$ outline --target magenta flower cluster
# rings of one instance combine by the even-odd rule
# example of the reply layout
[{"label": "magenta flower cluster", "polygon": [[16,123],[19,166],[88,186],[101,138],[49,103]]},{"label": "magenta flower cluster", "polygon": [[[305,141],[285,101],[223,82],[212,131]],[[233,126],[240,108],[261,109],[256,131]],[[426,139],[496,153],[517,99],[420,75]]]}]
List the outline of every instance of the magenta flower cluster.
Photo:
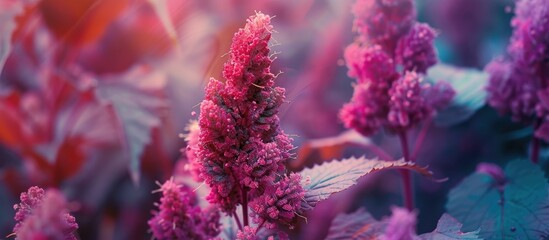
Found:
[{"label": "magenta flower cluster", "polygon": [[[212,78],[207,86],[205,99],[201,104],[199,122],[200,129],[197,155],[202,167],[201,176],[211,189],[208,199],[210,203],[218,205],[226,214],[235,215],[236,205],[242,205],[244,209],[244,227],[248,217],[246,213],[249,205],[256,211],[254,220],[259,223],[264,220],[267,227],[276,224],[288,225],[299,210],[302,186],[295,186],[295,176],[286,177],[285,162],[292,157],[291,151],[293,147],[290,138],[279,128],[278,107],[284,102],[285,89],[273,86],[275,77],[270,70],[272,60],[270,56],[269,42],[272,32],[271,17],[258,12],[247,20],[247,24],[234,35],[228,62],[224,66],[223,75],[226,81],[222,82]],[[241,234],[249,234],[249,230]]]},{"label": "magenta flower cluster", "polygon": [[292,229],[299,213],[301,213],[301,201],[304,196],[304,190],[300,183],[301,181],[301,175],[292,173],[289,176],[284,178],[273,185],[268,186],[263,194],[251,202],[250,206],[256,216],[254,220],[259,224],[264,224],[265,228],[274,229],[277,224],[282,224]]},{"label": "magenta flower cluster", "polygon": [[490,80],[487,89],[489,94],[488,103],[502,114],[510,114],[513,120],[527,124],[533,124],[536,128],[535,136],[549,142],[549,107],[546,100],[549,88],[549,6],[544,0],[521,0],[516,3],[515,10],[515,16],[512,21],[513,33],[508,50],[508,57],[495,59],[486,67],[486,71],[490,73]]},{"label": "magenta flower cluster", "polygon": [[202,210],[198,205],[195,193],[188,187],[177,183],[171,179],[162,184],[159,190],[162,194],[160,201],[157,205],[159,210],[155,212],[153,218],[147,221],[155,239],[211,239],[217,236],[220,232],[220,215],[218,209],[212,207]]},{"label": "magenta flower cluster", "polygon": [[184,166],[184,170],[190,174],[193,178],[195,180],[199,182],[204,181],[200,175],[201,163],[198,157],[198,146],[199,140],[200,128],[197,121],[191,121],[186,128],[188,132],[185,138],[187,144],[186,148],[180,150],[185,156],[186,162]]},{"label": "magenta flower cluster", "polygon": [[75,218],[70,214],[67,206],[68,204],[61,192],[53,189],[45,191],[41,188],[35,186],[30,188],[27,192],[23,192],[20,196],[21,203],[14,205],[16,213],[14,218],[17,222],[13,230],[17,239],[53,239],[76,240],[75,232],[78,228]]},{"label": "magenta flower cluster", "polygon": [[355,17],[354,25],[360,35],[357,40],[346,48],[344,56],[348,69],[348,75],[356,80],[355,90],[351,101],[343,106],[340,113],[340,117],[347,128],[353,129],[365,135],[370,135],[384,127],[392,131],[401,131],[411,128],[421,121],[432,116],[437,110],[446,106],[452,98],[454,93],[449,85],[441,82],[433,86],[423,81],[423,76],[429,68],[437,62],[437,57],[433,42],[436,36],[436,32],[426,24],[415,22],[415,7],[412,0],[394,0],[390,1],[368,0],[358,0],[352,9]]}]

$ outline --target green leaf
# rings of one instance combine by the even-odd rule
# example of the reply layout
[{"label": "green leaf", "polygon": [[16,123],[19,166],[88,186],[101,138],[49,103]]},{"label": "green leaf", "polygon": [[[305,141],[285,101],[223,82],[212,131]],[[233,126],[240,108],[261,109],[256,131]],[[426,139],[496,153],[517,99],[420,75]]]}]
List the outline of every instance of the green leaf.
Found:
[{"label": "green leaf", "polygon": [[462,122],[470,118],[474,113],[485,105],[485,101],[487,94],[485,90],[489,75],[486,73],[478,70],[467,68],[460,68],[443,64],[438,64],[428,69],[426,79],[433,83],[440,81],[448,82],[452,87],[456,94],[448,107],[438,112],[434,122],[440,126],[451,126]]},{"label": "green leaf", "polygon": [[420,167],[411,162],[407,162],[403,160],[393,161],[384,161],[375,159],[370,160],[363,157],[357,158],[353,157],[348,159],[344,159],[340,161],[336,160],[302,170],[300,173],[302,177],[301,184],[306,192],[302,203],[302,207],[305,211],[310,210],[319,202],[326,199],[333,194],[344,190],[357,183],[359,178],[367,174],[381,170],[392,169],[407,169],[416,171],[423,175],[431,177],[432,173],[425,168]]},{"label": "green leaf", "polygon": [[463,225],[454,218],[447,214],[443,214],[439,220],[436,228],[433,232],[420,235],[420,239],[427,240],[457,240],[455,239],[464,240],[479,240],[482,239],[478,236],[479,230],[471,232],[463,233],[461,230],[462,226]]},{"label": "green leaf", "polygon": [[448,213],[464,224],[463,231],[472,231],[480,228],[480,236],[486,239],[540,239],[549,233],[549,185],[540,168],[527,160],[517,160],[509,163],[505,169],[505,175],[506,181],[504,185],[500,184],[490,176],[482,173],[475,173],[467,177],[455,188],[449,193],[449,200],[446,206]]}]

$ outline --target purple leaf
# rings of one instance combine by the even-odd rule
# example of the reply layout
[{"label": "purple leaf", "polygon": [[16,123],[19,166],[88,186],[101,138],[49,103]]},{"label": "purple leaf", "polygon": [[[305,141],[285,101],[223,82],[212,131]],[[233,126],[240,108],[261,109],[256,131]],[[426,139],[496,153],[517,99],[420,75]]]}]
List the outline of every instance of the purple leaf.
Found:
[{"label": "purple leaf", "polygon": [[344,190],[357,183],[359,178],[367,174],[381,170],[392,169],[406,169],[413,170],[425,176],[431,177],[433,173],[424,168],[420,167],[411,162],[407,162],[402,159],[395,161],[384,161],[375,159],[371,160],[363,157],[357,158],[353,157],[348,159],[344,159],[340,161],[336,160],[302,170],[300,173],[302,177],[301,183],[306,193],[302,202],[302,207],[304,211],[311,210],[320,201],[327,199],[330,195]]},{"label": "purple leaf", "polygon": [[363,207],[353,213],[345,214],[339,214],[333,221],[330,227],[329,232],[326,238],[327,240],[344,239],[378,239],[384,232],[386,226],[386,222],[380,222],[373,218]]},{"label": "purple leaf", "polygon": [[145,69],[139,68],[131,71],[125,75],[120,77],[112,77],[112,79],[102,79],[98,81],[97,92],[98,98],[109,104],[111,104],[120,124],[120,136],[123,140],[130,166],[129,167],[132,178],[136,183],[139,179],[140,161],[141,156],[146,145],[151,142],[151,130],[161,124],[161,112],[167,105],[164,93],[166,81],[163,75],[153,72],[147,72]]},{"label": "purple leaf", "polygon": [[444,81],[450,84],[455,92],[454,98],[446,108],[438,112],[435,118],[435,123],[440,126],[451,126],[462,122],[470,118],[474,113],[485,105],[486,93],[485,89],[488,79],[488,74],[484,72],[472,69],[463,68],[459,68],[443,64],[438,64],[428,69],[427,78],[430,82],[435,83],[440,81]]},{"label": "purple leaf", "polygon": [[32,3],[35,1],[25,0],[0,0],[0,57],[0,73],[2,70],[5,62],[11,50],[11,41],[12,35],[16,27],[15,17],[23,11],[26,4]]},{"label": "purple leaf", "polygon": [[420,235],[419,237],[424,240],[453,240],[457,239],[468,240],[473,240],[482,239],[478,236],[479,230],[474,231],[465,233],[461,231],[462,224],[454,218],[447,214],[443,214],[439,220],[436,228],[433,232]]}]

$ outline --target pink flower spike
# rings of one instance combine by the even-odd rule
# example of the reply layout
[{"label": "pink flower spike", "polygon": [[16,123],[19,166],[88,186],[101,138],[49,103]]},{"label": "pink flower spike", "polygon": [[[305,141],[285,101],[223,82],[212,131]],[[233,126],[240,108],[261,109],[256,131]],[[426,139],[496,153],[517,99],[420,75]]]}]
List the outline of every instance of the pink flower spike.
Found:
[{"label": "pink flower spike", "polygon": [[201,164],[201,175],[211,189],[208,199],[211,203],[218,204],[225,213],[232,213],[238,204],[243,204],[248,198],[252,199],[262,194],[266,186],[273,184],[277,177],[284,173],[284,163],[293,156],[290,152],[293,148],[290,139],[279,127],[278,109],[284,101],[285,90],[274,86],[274,76],[270,71],[271,60],[269,56],[269,42],[272,30],[270,23],[270,17],[261,13],[257,13],[248,19],[245,27],[240,29],[234,36],[229,59],[224,66],[223,74],[226,79],[226,83],[211,79],[207,86],[205,99],[201,104],[199,122],[200,131],[197,154]]},{"label": "pink flower spike", "polygon": [[17,210],[15,218],[18,222],[14,228],[14,232],[17,239],[53,239],[76,240],[75,232],[78,228],[75,218],[69,214],[68,205],[63,195],[59,191],[52,189],[45,191],[38,187],[31,187],[26,193],[21,193],[21,203],[13,207]]}]

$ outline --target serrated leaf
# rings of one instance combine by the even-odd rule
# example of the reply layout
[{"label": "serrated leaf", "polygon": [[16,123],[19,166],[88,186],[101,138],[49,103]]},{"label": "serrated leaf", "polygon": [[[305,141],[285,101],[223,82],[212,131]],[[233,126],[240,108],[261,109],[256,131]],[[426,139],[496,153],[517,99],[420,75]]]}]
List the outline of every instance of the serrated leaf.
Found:
[{"label": "serrated leaf", "polygon": [[112,104],[112,109],[118,117],[121,130],[120,134],[128,154],[130,172],[133,180],[137,182],[139,178],[140,163],[140,159],[146,145],[151,142],[151,130],[159,126],[161,122],[160,118],[162,114],[161,112],[167,105],[164,93],[166,81],[162,74],[146,72],[142,69],[137,69],[119,78],[109,79],[103,79],[98,82],[97,90],[97,94],[99,98],[109,104]]},{"label": "serrated leaf", "polygon": [[377,221],[363,208],[361,208],[356,211],[352,213],[348,214],[340,214],[333,220],[326,238],[328,240],[359,239],[378,239],[383,233],[387,223]]},{"label": "serrated leaf", "polygon": [[479,230],[474,231],[465,233],[461,231],[462,224],[454,218],[447,214],[443,214],[439,220],[436,228],[433,232],[420,235],[420,239],[427,240],[476,240],[483,239],[478,236]]},{"label": "serrated leaf", "polygon": [[301,184],[306,192],[302,204],[302,209],[306,211],[312,209],[319,202],[326,199],[333,194],[344,190],[357,183],[359,178],[367,174],[381,170],[394,169],[407,169],[415,171],[426,176],[432,176],[432,173],[425,168],[420,167],[411,162],[407,162],[402,159],[395,161],[385,161],[374,159],[370,160],[363,157],[357,158],[353,157],[348,159],[344,159],[340,161],[336,160],[302,170],[300,173],[302,177]]},{"label": "serrated leaf", "polygon": [[485,105],[486,93],[485,88],[489,75],[486,73],[478,70],[467,68],[460,68],[444,64],[438,64],[428,69],[426,79],[433,83],[440,81],[447,81],[452,87],[456,94],[448,107],[438,112],[434,122],[440,126],[451,126],[462,122],[470,118],[474,113]]},{"label": "serrated leaf", "polygon": [[449,193],[449,200],[446,206],[448,213],[464,224],[463,231],[471,231],[480,228],[480,237],[487,239],[541,239],[549,234],[549,186],[542,170],[527,160],[518,160],[509,163],[505,169],[506,184],[502,186],[498,185],[497,181],[488,175],[480,173],[475,173],[467,177],[455,188]]},{"label": "serrated leaf", "polygon": [[2,9],[0,12],[0,73],[2,70],[5,62],[11,50],[11,41],[12,35],[16,27],[15,17],[22,12],[26,4],[33,2],[34,1],[12,0],[0,0],[0,9]]}]

